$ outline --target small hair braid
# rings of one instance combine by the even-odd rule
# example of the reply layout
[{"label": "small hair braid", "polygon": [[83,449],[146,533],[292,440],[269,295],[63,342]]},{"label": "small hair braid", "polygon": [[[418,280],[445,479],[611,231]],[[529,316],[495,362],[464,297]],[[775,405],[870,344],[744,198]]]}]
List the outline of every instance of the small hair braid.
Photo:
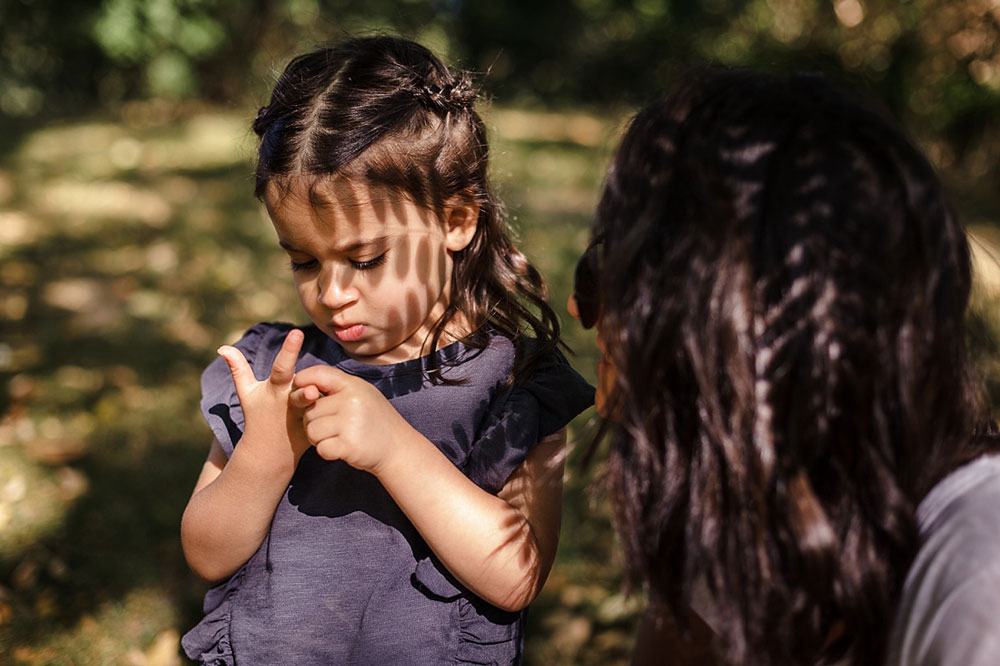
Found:
[{"label": "small hair braid", "polygon": [[260,107],[252,124],[252,128],[256,135],[261,137],[266,131],[269,124],[269,119],[270,105],[267,105]]},{"label": "small hair braid", "polygon": [[456,77],[454,81],[443,86],[429,83],[422,84],[415,93],[419,101],[430,110],[442,113],[459,112],[469,110],[474,104],[478,95],[470,80],[465,77]]}]

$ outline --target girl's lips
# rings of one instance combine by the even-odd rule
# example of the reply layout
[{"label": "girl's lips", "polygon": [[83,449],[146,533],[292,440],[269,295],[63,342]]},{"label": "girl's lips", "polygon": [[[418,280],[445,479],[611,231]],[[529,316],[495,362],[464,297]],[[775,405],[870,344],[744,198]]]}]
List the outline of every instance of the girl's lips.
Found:
[{"label": "girl's lips", "polygon": [[346,327],[334,327],[334,333],[338,339],[343,342],[351,342],[356,341],[361,338],[365,331],[365,326],[362,324],[354,324]]}]

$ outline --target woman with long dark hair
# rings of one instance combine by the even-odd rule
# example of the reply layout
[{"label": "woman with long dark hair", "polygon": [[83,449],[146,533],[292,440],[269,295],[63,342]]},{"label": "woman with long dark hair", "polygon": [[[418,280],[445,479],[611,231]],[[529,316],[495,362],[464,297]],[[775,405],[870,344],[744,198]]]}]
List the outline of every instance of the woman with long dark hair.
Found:
[{"label": "woman with long dark hair", "polygon": [[966,347],[965,316],[971,282],[967,238],[929,163],[894,125],[811,76],[774,77],[748,72],[702,69],[688,74],[666,98],[643,109],[631,123],[610,168],[569,309],[587,326],[596,325],[602,352],[597,405],[611,423],[608,479],[631,582],[647,585],[653,603],[636,652],[650,654],[656,640],[672,638],[696,654],[697,663],[760,664],[997,664],[1000,652],[1000,467],[994,438],[981,434],[985,413]]}]

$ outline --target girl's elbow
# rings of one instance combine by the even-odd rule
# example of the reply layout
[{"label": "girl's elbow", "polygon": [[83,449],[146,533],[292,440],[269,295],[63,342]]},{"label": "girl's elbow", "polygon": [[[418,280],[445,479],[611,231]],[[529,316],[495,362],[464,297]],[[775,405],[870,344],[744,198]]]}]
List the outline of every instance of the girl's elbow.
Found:
[{"label": "girl's elbow", "polygon": [[513,613],[519,612],[527,608],[534,599],[534,595],[533,597],[506,600],[493,604],[502,611]]},{"label": "girl's elbow", "polygon": [[212,585],[222,582],[234,573],[223,563],[218,562],[204,546],[198,543],[198,540],[182,532],[181,544],[183,553],[189,569],[204,582]]},{"label": "girl's elbow", "polygon": [[497,595],[488,601],[501,610],[508,612],[520,612],[529,606],[537,597],[544,581],[538,579],[537,572],[533,571],[507,585],[503,593]]},{"label": "girl's elbow", "polygon": [[206,558],[201,558],[188,552],[185,548],[185,556],[188,566],[195,575],[204,582],[211,585],[215,585],[222,582],[231,576],[233,572],[210,561]]}]

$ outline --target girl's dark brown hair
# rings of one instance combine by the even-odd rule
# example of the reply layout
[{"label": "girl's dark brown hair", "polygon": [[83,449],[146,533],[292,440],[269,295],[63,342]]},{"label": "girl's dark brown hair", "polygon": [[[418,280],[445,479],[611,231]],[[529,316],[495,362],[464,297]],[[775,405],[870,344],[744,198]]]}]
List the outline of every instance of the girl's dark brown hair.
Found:
[{"label": "girl's dark brown hair", "polygon": [[[255,193],[261,198],[270,182],[286,188],[291,179],[306,178],[321,180],[341,177],[392,190],[440,213],[448,203],[457,199],[480,206],[476,235],[465,249],[455,254],[450,303],[430,336],[431,377],[440,379],[434,355],[446,326],[461,312],[473,326],[473,332],[464,339],[470,346],[485,347],[491,329],[513,340],[517,353],[514,375],[517,380],[528,376],[538,362],[558,346],[559,321],[548,303],[546,289],[539,273],[509,239],[505,213],[488,182],[488,146],[485,126],[473,106],[477,95],[467,74],[450,69],[424,46],[388,35],[352,39],[336,47],[320,50],[294,58],[277,81],[268,105],[260,109],[253,126],[259,140]],[[527,335],[538,341],[526,345]]]},{"label": "girl's dark brown hair", "polygon": [[970,287],[970,260],[966,237],[930,165],[895,126],[810,76],[773,77],[747,72],[701,69],[686,76],[668,97],[643,109],[632,122],[610,167],[593,232],[602,239],[600,328],[618,372],[614,395],[621,422],[613,426],[608,480],[633,582],[648,580],[683,625],[697,580],[705,580],[719,617],[720,655],[730,664],[812,664],[846,655],[853,665],[880,664],[905,575],[919,544],[915,507],[936,481],[992,443],[972,438],[981,400],[966,348],[964,320]]}]

